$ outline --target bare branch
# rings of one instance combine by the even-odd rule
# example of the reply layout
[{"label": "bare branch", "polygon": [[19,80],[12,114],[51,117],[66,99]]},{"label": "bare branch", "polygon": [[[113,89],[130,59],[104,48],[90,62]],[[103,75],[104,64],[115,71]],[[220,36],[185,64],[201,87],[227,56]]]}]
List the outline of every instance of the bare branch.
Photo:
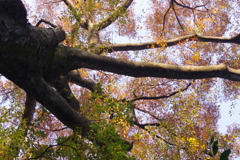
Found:
[{"label": "bare branch", "polygon": [[[165,27],[165,23],[166,17],[171,8],[172,8],[173,11],[178,23],[180,26],[182,30],[184,30],[182,25],[177,15],[177,13],[174,7],[174,3],[175,4],[184,8],[186,8],[190,9],[194,11],[195,9],[200,7],[204,7],[207,8],[205,7],[206,5],[207,4],[203,5],[196,6],[194,7],[190,7],[179,3],[175,0],[172,0],[168,3],[170,3],[169,7],[163,17],[163,31]],[[194,16],[195,18],[195,15]]]},{"label": "bare branch", "polygon": [[190,87],[192,83],[189,83],[186,87],[177,91],[171,93],[167,95],[153,97],[149,97],[145,96],[135,98],[130,101],[145,100],[154,100],[168,98],[177,94],[178,93],[182,92],[186,90]]},{"label": "bare branch", "polygon": [[206,42],[225,43],[231,43],[240,44],[240,34],[236,36],[229,38],[221,37],[209,36],[205,36],[194,34],[189,34],[191,35],[182,36],[174,39],[168,40],[163,42],[164,46],[157,43],[158,42],[152,41],[154,42],[137,43],[119,44],[108,45],[102,50],[109,52],[109,53],[115,51],[126,51],[133,50],[135,51],[140,50],[157,48],[164,47],[168,47],[176,45],[184,42],[185,41],[193,41]]},{"label": "bare branch", "polygon": [[172,7],[172,2],[170,2],[170,5],[163,17],[163,31],[165,27],[165,23],[166,17],[168,13]]},{"label": "bare branch", "polygon": [[176,18],[178,23],[183,31],[184,31],[184,29],[177,15],[176,11],[174,7],[174,5],[172,5],[172,9],[174,12],[174,14]]},{"label": "bare branch", "polygon": [[58,27],[58,26],[53,24],[50,22],[43,19],[41,19],[36,25],[37,27],[43,22],[49,25],[54,28]]},{"label": "bare branch", "polygon": [[67,127],[63,127],[63,128],[52,130],[51,129],[52,132],[61,131],[69,128]]}]

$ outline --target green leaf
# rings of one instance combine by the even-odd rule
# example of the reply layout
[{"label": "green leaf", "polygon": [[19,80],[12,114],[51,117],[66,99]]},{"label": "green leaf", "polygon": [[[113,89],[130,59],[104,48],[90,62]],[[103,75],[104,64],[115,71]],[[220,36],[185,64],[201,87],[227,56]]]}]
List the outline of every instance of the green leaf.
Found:
[{"label": "green leaf", "polygon": [[212,145],[214,141],[214,136],[212,136],[210,141],[210,145]]},{"label": "green leaf", "polygon": [[225,150],[222,154],[221,153],[220,160],[228,160],[228,156],[230,155],[231,151],[231,149],[229,149]]},{"label": "green leaf", "polygon": [[218,150],[218,140],[216,140],[213,144],[212,148],[213,150],[213,155],[215,156],[217,154]]}]

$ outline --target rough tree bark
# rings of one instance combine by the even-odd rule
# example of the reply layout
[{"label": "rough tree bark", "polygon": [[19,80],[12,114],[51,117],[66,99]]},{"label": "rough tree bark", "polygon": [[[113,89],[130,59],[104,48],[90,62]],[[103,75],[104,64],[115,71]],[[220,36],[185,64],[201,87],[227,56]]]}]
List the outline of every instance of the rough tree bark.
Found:
[{"label": "rough tree bark", "polygon": [[[112,58],[82,51],[75,48],[68,47],[59,43],[65,39],[65,34],[61,27],[51,28],[43,28],[32,26],[27,23],[25,8],[20,0],[0,0],[0,73],[23,89],[32,97],[44,106],[62,122],[67,126],[73,129],[77,127],[81,127],[83,136],[87,136],[91,128],[90,125],[94,123],[76,111],[80,108],[75,99],[68,99],[63,95],[68,94],[61,90],[61,86],[66,86],[66,82],[59,77],[64,76],[81,84],[87,86],[92,90],[94,89],[94,84],[85,82],[72,71],[81,68],[86,68],[111,72],[118,74],[126,75],[136,77],[153,77],[179,79],[198,79],[214,77],[218,77],[240,82],[240,70],[229,68],[226,64],[222,64],[211,66],[177,66],[159,63],[139,62],[135,62]],[[167,41],[166,46],[176,45],[179,41],[183,41],[187,39],[192,40],[197,40],[206,42],[229,43],[235,43],[239,44],[239,35],[232,38],[201,36],[194,34]],[[142,44],[106,45],[110,52],[114,51],[147,49],[151,45],[159,47],[155,42],[151,42]],[[82,20],[80,24],[86,29],[94,30],[98,31],[106,27],[117,19],[106,18],[103,22],[98,24],[90,29],[86,21]],[[126,0],[124,4],[120,7],[126,8],[131,4],[132,0]],[[66,0],[65,3],[74,9],[73,4]],[[53,82],[58,91],[53,90],[51,85]]]}]

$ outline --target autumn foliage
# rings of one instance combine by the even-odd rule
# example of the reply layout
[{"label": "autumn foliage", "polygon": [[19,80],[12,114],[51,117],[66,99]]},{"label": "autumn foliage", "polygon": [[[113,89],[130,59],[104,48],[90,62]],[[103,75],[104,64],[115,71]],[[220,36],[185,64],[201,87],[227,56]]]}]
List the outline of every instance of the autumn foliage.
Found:
[{"label": "autumn foliage", "polygon": [[[60,64],[66,57],[70,57],[71,61],[67,59],[67,66],[45,64],[43,68],[43,78],[52,89],[70,106],[89,122],[85,125],[71,126],[71,117],[56,118],[54,113],[32,94],[23,87],[21,88],[9,80],[1,72],[0,83],[1,105],[0,116],[0,157],[7,159],[17,158],[22,159],[135,159],[223,159],[233,159],[240,155],[240,128],[239,124],[230,125],[227,133],[220,133],[218,129],[218,121],[220,117],[219,104],[224,101],[237,101],[240,90],[239,86],[239,44],[238,35],[240,31],[238,26],[239,16],[236,10],[240,8],[239,2],[224,0],[202,1],[186,0],[152,0],[148,1],[118,0],[47,0],[29,1],[23,1],[28,14],[29,25],[35,26],[41,19],[45,20],[37,27],[46,28],[53,28],[60,25],[67,36],[52,53],[62,53],[60,57],[55,56],[53,61]],[[90,57],[102,58],[103,63],[96,63],[95,59],[91,60],[85,59],[81,61],[83,67],[79,67],[73,50],[67,51],[72,48],[80,50],[82,55],[89,53]],[[105,58],[110,57],[119,61],[111,63],[112,59]],[[66,67],[73,68],[68,72],[64,71]],[[56,71],[50,73],[44,70]],[[64,55],[64,51],[68,52],[68,55]],[[58,74],[57,78],[53,77]]]}]

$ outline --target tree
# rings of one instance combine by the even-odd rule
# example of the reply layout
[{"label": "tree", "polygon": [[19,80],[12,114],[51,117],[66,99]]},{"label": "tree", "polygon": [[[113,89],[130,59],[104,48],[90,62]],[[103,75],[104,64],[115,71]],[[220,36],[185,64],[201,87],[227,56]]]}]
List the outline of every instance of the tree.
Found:
[{"label": "tree", "polygon": [[[1,140],[1,145],[9,146],[6,150],[13,153],[4,156],[35,158],[43,158],[48,156],[89,159],[117,159],[132,158],[131,155],[141,158],[171,157],[176,159],[193,158],[206,158],[209,154],[204,152],[207,147],[206,142],[213,136],[221,138],[216,127],[219,114],[217,103],[217,98],[236,99],[239,91],[237,84],[240,80],[239,61],[237,52],[240,34],[227,38],[223,36],[231,22],[231,3],[227,1],[205,2],[168,0],[164,1],[153,0],[148,4],[152,7],[149,13],[145,13],[142,22],[137,21],[133,0],[96,1],[92,0],[83,1],[71,0],[54,1],[54,0],[45,1],[36,8],[47,7],[46,15],[36,14],[35,17],[46,17],[35,26],[29,23],[26,17],[27,12],[21,0],[0,0],[0,73],[14,84],[4,80],[1,85],[4,100],[12,100],[10,107],[3,107],[1,115],[4,115],[1,121],[4,122],[2,136],[11,133],[11,140]],[[131,38],[139,38],[152,39],[151,42],[120,44],[110,42],[111,28],[118,29],[119,34]],[[10,119],[18,122],[18,127],[8,128],[9,113],[16,114]],[[217,86],[221,83],[228,92],[216,95]],[[34,139],[23,140],[32,136],[36,139],[45,138],[41,143],[34,144]],[[138,32],[143,28],[151,32],[148,37]],[[22,115],[16,110],[20,105],[25,107]],[[68,130],[65,134],[61,132],[51,136],[51,132]],[[223,149],[228,149],[229,144],[223,140]],[[56,140],[55,144],[50,144],[48,137]],[[75,153],[71,155],[65,148]],[[59,129],[62,125],[68,128]],[[22,97],[26,97],[25,103]]]}]

